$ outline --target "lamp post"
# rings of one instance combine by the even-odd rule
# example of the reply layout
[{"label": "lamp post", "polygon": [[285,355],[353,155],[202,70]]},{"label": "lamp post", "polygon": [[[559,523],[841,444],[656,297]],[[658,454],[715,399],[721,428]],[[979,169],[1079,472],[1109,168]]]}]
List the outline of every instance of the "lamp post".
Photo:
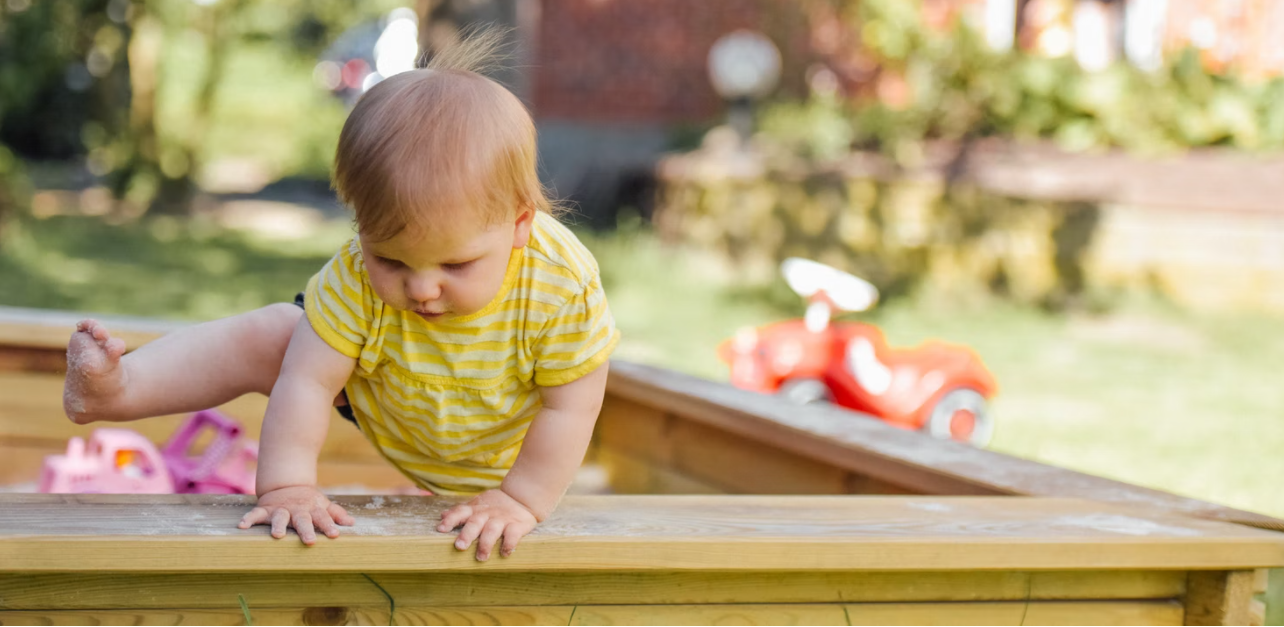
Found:
[{"label": "lamp post", "polygon": [[713,46],[708,57],[708,70],[713,88],[728,103],[728,123],[737,133],[742,145],[751,136],[753,125],[753,103],[767,95],[778,85],[781,68],[781,58],[778,48],[765,36],[755,31],[739,30],[720,37]]}]

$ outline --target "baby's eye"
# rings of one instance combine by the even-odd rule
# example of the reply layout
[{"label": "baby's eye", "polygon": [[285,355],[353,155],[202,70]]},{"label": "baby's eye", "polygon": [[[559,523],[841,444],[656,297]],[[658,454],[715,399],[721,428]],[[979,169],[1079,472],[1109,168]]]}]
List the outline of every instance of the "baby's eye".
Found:
[{"label": "baby's eye", "polygon": [[465,269],[470,266],[474,262],[470,260],[470,261],[458,263],[453,263],[443,264],[443,268],[449,271],[460,271]]},{"label": "baby's eye", "polygon": [[383,257],[375,257],[381,263],[391,267],[399,267],[403,265],[402,262],[396,260]]}]

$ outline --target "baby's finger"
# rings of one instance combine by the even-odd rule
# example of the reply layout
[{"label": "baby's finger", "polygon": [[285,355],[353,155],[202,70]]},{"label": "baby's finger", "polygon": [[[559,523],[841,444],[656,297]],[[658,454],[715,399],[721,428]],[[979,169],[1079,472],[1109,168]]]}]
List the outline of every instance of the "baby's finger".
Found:
[{"label": "baby's finger", "polygon": [[277,508],[271,515],[271,533],[272,537],[279,539],[284,537],[290,520],[290,516],[289,511],[284,508]]},{"label": "baby's finger", "polygon": [[296,532],[304,544],[309,546],[315,543],[316,538],[311,516],[306,512],[302,511],[294,514],[292,522]]},{"label": "baby's finger", "polygon": [[505,528],[504,522],[496,519],[491,519],[484,527],[478,539],[478,543],[476,557],[477,561],[486,561],[490,556],[492,549],[503,533]]},{"label": "baby's finger", "polygon": [[335,503],[331,503],[327,508],[327,512],[330,516],[338,525],[347,526],[353,526],[356,520],[341,506]]},{"label": "baby's finger", "polygon": [[520,522],[515,522],[507,526],[504,531],[503,540],[500,551],[501,557],[508,557],[514,552],[521,538],[532,531],[534,527],[528,523]]},{"label": "baby's finger", "polygon": [[246,513],[238,524],[238,528],[243,529],[247,529],[257,524],[266,523],[269,519],[267,510],[261,507],[255,507],[250,512]]},{"label": "baby's finger", "polygon": [[452,530],[469,519],[473,512],[471,507],[465,504],[460,504],[446,511],[442,516],[441,522],[437,528],[438,531],[444,533]]},{"label": "baby's finger", "polygon": [[325,534],[328,538],[334,538],[339,536],[340,532],[334,521],[326,510],[317,507],[311,514],[312,519],[314,526]]},{"label": "baby's finger", "polygon": [[459,534],[455,543],[455,547],[460,550],[466,550],[479,535],[487,520],[487,516],[479,515],[468,520]]}]

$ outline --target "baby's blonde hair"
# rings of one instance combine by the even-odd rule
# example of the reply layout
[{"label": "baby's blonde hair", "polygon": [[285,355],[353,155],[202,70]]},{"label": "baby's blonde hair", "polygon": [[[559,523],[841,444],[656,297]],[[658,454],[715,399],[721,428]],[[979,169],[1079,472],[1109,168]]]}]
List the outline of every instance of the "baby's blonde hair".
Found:
[{"label": "baby's blonde hair", "polygon": [[514,94],[480,72],[496,67],[505,31],[485,28],[437,52],[425,68],[394,75],[375,85],[359,100],[342,129],[335,158],[333,184],[340,198],[354,209],[358,231],[375,241],[390,239],[408,227],[440,227],[439,221],[459,219],[466,208],[490,226],[512,218],[522,206],[550,213],[555,209],[539,180],[536,167],[536,130],[529,112]]}]

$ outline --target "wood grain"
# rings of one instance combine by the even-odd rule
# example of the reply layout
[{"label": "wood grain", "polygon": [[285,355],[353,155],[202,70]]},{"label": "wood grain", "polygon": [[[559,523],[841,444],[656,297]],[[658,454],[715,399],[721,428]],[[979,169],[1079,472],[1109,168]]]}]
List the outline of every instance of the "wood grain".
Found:
[{"label": "wood grain", "polygon": [[[1186,574],[1179,571],[1095,571],[1059,572],[970,571],[962,572],[657,572],[536,572],[374,573],[369,575],[401,605],[442,606],[626,604],[795,603],[1054,600],[1065,599],[1172,599],[1184,594]],[[385,599],[366,576],[353,573],[292,573],[288,576],[253,573],[159,574],[116,572],[112,573],[28,573],[0,576],[0,610],[28,610],[56,607],[60,609],[107,609],[220,608],[241,593],[256,607],[283,608],[330,605],[347,606],[380,605]]]},{"label": "wood grain", "polygon": [[1250,620],[1254,573],[1249,570],[1236,570],[1227,572],[1191,572],[1188,576],[1185,603],[1185,625],[1248,625]]},{"label": "wood grain", "polygon": [[900,497],[604,496],[568,496],[557,512],[528,538],[513,557],[480,564],[453,548],[453,535],[435,533],[430,526],[456,499],[408,497],[338,497],[358,518],[358,525],[338,540],[324,540],[308,550],[291,538],[274,542],[263,527],[241,531],[234,525],[251,504],[248,497],[89,495],[0,495],[0,568],[6,571],[170,570],[177,572],[256,570],[496,570],[617,569],[662,570],[804,570],[1097,569],[1248,569],[1284,565],[1284,534],[1173,516],[1143,516],[1130,509],[1073,499]]},{"label": "wood grain", "polygon": [[[164,443],[185,419],[186,415],[165,416],[119,424],[99,423],[78,426],[67,419],[62,406],[63,376],[49,374],[0,372],[0,399],[6,399],[0,406],[0,444],[20,439],[27,445],[43,444],[56,449],[65,449],[67,440],[74,436],[86,438],[97,428],[119,426],[137,431],[157,443]],[[333,412],[327,437],[320,458],[386,462],[356,427]],[[252,393],[222,405],[218,409],[241,423],[248,438],[259,439],[267,397]]]},{"label": "wood grain", "polygon": [[0,306],[0,346],[7,346],[64,350],[79,321],[90,317],[104,323],[111,329],[113,336],[123,338],[130,350],[167,333],[191,324],[183,322],[124,316]]},{"label": "wood grain", "polygon": [[1077,601],[1071,602],[993,603],[962,603],[880,604],[846,605],[851,625],[1176,625],[1182,622],[1182,605],[1174,601],[1128,602],[1124,601]]},{"label": "wood grain", "polygon": [[667,467],[663,467],[638,458],[629,453],[619,452],[615,449],[603,446],[597,449],[596,460],[606,471],[611,491],[616,494],[629,495],[645,494],[658,495],[699,494],[719,494],[726,492],[722,489],[702,482]]},{"label": "wood grain", "polygon": [[577,606],[567,625],[848,625],[843,606],[836,604],[794,604],[782,605],[760,604],[738,605],[647,605]]},{"label": "wood grain", "polygon": [[1270,529],[1284,530],[1283,520],[1033,462],[901,430],[842,409],[816,405],[800,407],[774,397],[746,391],[667,370],[613,360],[607,395],[650,408],[652,413],[712,427],[860,475],[925,494],[976,495],[1021,495],[1086,498],[1107,502],[1134,505],[1146,511],[1158,511],[1233,522]]},{"label": "wood grain", "polygon": [[65,374],[66,370],[66,355],[64,351],[55,349],[25,347],[9,345],[0,345],[0,372],[17,372]]},{"label": "wood grain", "polygon": [[[244,611],[237,605],[216,609],[78,610],[0,612],[0,625],[246,625]],[[499,607],[465,608],[404,607],[399,605],[396,609],[394,624],[405,625],[566,625],[572,617],[574,607]],[[260,609],[250,606],[249,613],[255,625],[388,625],[391,612],[386,606],[380,607],[321,606],[291,609]]]},{"label": "wood grain", "polygon": [[[932,603],[906,604],[594,605],[529,607],[515,606],[466,608],[450,608],[397,605],[394,624],[489,625],[845,625],[1173,625],[1181,621],[1181,605],[1171,602],[1035,602],[1031,603]],[[32,611],[0,612],[0,624],[56,625],[245,625],[244,615],[238,606],[219,609],[70,611],[36,612]],[[249,611],[255,624],[308,625],[389,625],[390,612],[387,608],[369,607],[320,606],[300,609],[257,609],[251,606]]]},{"label": "wood grain", "polygon": [[1255,599],[1250,602],[1248,614],[1248,625],[1255,627],[1260,627],[1266,625],[1266,605],[1264,601]]}]

